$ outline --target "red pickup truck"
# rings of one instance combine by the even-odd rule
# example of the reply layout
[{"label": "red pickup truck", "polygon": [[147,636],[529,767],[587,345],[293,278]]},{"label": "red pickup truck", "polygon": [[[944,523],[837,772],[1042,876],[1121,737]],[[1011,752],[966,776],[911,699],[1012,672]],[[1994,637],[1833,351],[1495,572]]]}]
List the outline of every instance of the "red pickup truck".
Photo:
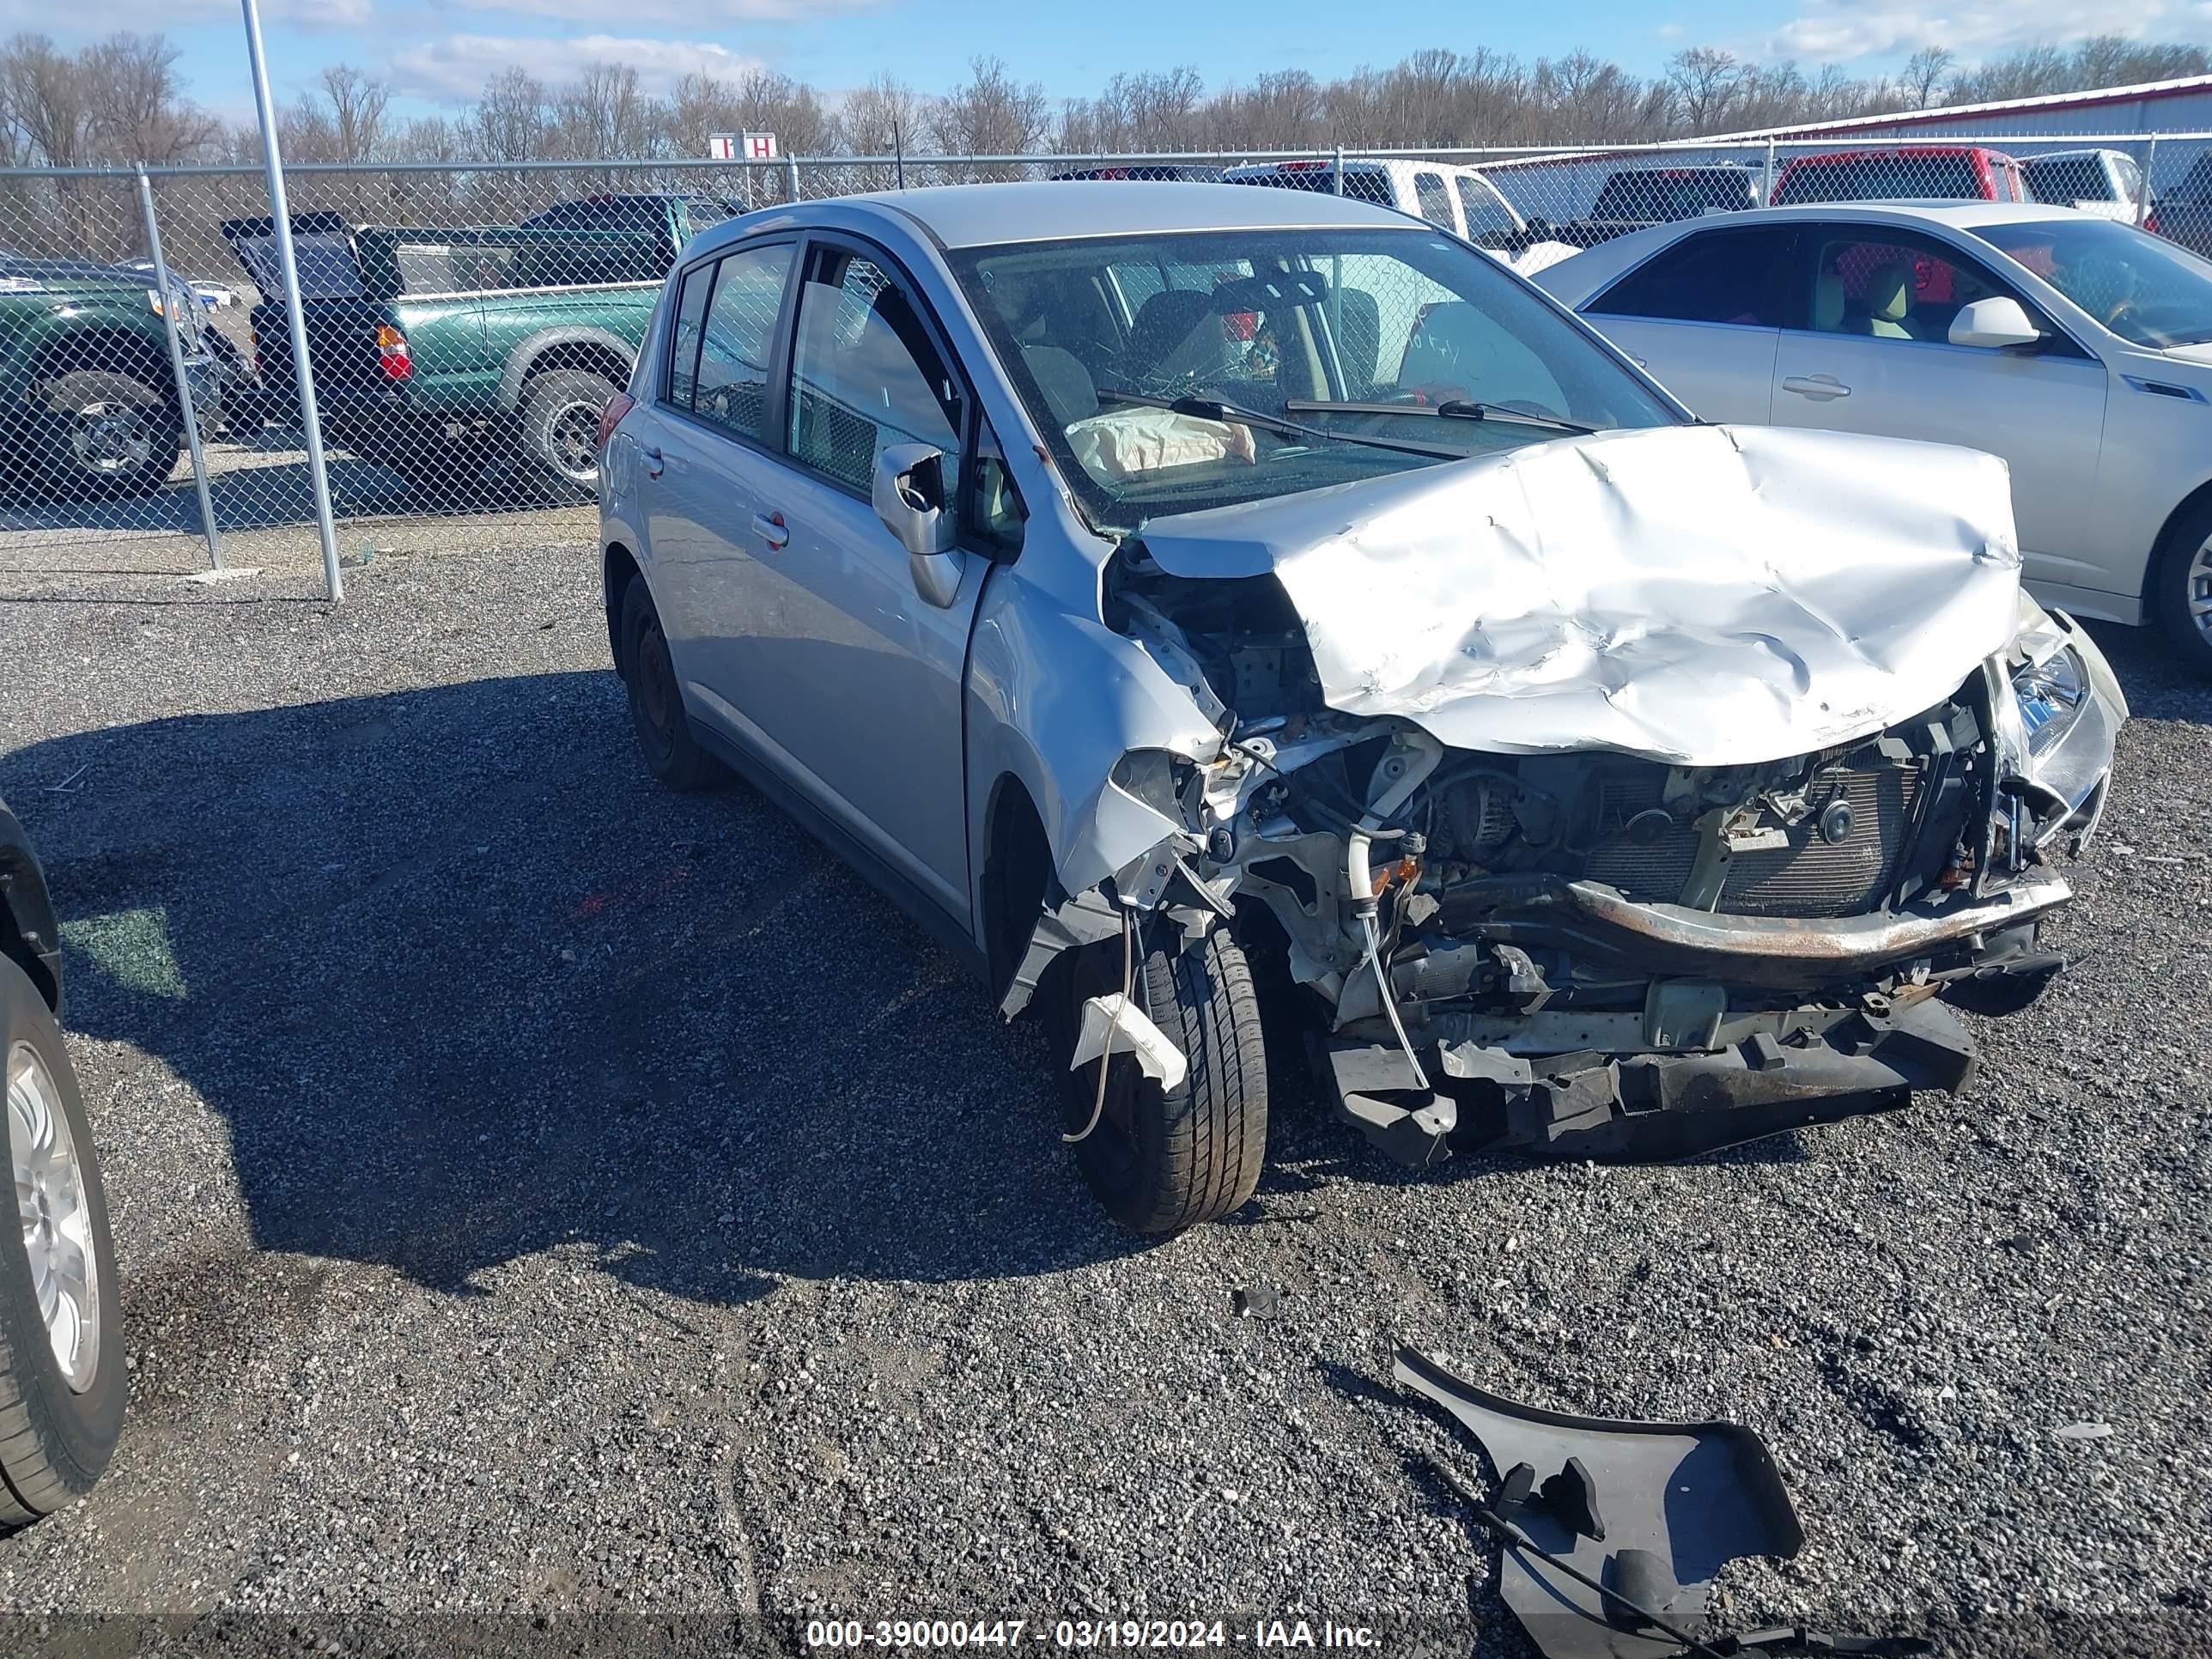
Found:
[{"label": "red pickup truck", "polygon": [[2008,154],[1978,146],[1923,145],[1824,153],[1792,159],[1780,170],[1771,195],[1771,205],[1856,200],[2032,200],[2017,161]]}]

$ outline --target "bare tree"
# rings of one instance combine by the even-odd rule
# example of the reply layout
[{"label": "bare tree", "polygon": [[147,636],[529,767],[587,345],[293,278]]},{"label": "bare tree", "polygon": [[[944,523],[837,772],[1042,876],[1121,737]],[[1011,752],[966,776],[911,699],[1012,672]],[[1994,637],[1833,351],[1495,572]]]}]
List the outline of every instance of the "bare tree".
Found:
[{"label": "bare tree", "polygon": [[342,63],[325,69],[319,81],[330,107],[338,155],[335,159],[350,162],[366,161],[375,158],[382,149],[383,125],[390,95],[386,83]]},{"label": "bare tree", "polygon": [[1683,126],[1692,136],[1719,131],[1745,88],[1745,66],[1730,52],[1717,47],[1696,46],[1676,53],[1668,63],[1668,82],[1673,89]]},{"label": "bare tree", "polygon": [[16,132],[27,154],[39,162],[56,167],[82,167],[94,161],[92,105],[82,58],[58,52],[47,36],[18,33],[0,50],[0,99],[3,99],[9,125]]},{"label": "bare tree", "polygon": [[1955,56],[1949,48],[1932,46],[1921,48],[1910,56],[1898,76],[1898,85],[1910,108],[1924,109],[1936,106],[1955,64]]},{"label": "bare tree", "polygon": [[1001,59],[980,57],[971,61],[969,81],[934,102],[930,112],[930,139],[937,149],[949,155],[1023,155],[1037,149],[1051,128],[1048,103],[1041,84],[1016,82]]},{"label": "bare tree", "polygon": [[[916,149],[919,137],[931,126],[928,98],[889,73],[882,73],[847,97],[836,115],[836,147],[848,154],[860,155],[897,155]],[[887,189],[895,185],[900,170],[895,166],[840,169],[838,187],[861,191]]]}]

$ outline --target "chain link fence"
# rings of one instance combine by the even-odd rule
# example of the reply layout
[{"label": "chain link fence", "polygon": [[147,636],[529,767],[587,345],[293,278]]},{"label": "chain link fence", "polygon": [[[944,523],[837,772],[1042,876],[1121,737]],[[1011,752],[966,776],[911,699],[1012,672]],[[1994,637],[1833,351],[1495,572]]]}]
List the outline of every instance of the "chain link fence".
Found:
[{"label": "chain link fence", "polygon": [[[1341,193],[1422,216],[1528,270],[1650,223],[1780,204],[1905,198],[2045,200],[2137,224],[2212,256],[2212,134],[1806,140],[1575,150],[1242,155],[860,157],[738,163],[684,162],[290,167],[285,176],[333,514],[349,560],[402,542],[425,547],[592,544],[598,416],[624,380],[678,250],[697,231],[746,211],[853,192],[1019,179],[1191,179]],[[9,426],[0,480],[0,570],[120,542],[157,566],[203,567],[219,542],[234,565],[315,544],[316,523],[265,181],[253,168],[0,171],[0,405]],[[1844,301],[1870,314],[1887,301],[1872,270]]]}]

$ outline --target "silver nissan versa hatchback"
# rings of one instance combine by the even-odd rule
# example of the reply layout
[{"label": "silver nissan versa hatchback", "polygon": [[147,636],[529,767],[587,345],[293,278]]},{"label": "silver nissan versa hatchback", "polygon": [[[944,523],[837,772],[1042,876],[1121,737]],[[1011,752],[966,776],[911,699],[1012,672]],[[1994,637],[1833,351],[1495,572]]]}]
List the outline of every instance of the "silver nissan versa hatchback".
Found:
[{"label": "silver nissan versa hatchback", "polygon": [[2103,806],[2124,702],[2100,652],[2070,619],[2025,599],[2003,463],[1966,450],[1875,437],[1698,424],[1617,351],[1498,262],[1427,224],[1334,196],[1199,184],[1064,183],[945,187],[752,213],[693,240],[672,275],[632,382],[602,421],[601,526],[609,636],[649,768],[684,787],[736,768],[827,839],[988,978],[1006,1013],[1042,1012],[1067,1073],[1062,1132],[1097,1198],[1128,1227],[1165,1232],[1236,1210],[1255,1190],[1267,1127],[1261,1000],[1280,1000],[1345,1121],[1407,1163],[1498,1147],[1587,1158],[1681,1153],[1960,1088],[1976,1062],[1954,1006],[2002,1013],[2044,994],[2063,964],[2039,936]]}]

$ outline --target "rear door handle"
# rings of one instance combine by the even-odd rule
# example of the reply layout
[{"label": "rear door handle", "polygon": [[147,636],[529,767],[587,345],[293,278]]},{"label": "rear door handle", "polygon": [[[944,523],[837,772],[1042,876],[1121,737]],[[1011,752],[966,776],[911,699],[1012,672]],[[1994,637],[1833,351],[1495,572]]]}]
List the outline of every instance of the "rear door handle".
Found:
[{"label": "rear door handle", "polygon": [[773,550],[780,550],[787,544],[790,533],[781,512],[755,514],[752,526],[768,548]]},{"label": "rear door handle", "polygon": [[642,449],[645,471],[648,478],[657,479],[662,476],[665,465],[664,454],[658,447],[647,447]]},{"label": "rear door handle", "polygon": [[1832,375],[1815,374],[1808,376],[1788,376],[1781,382],[1784,390],[1820,401],[1837,399],[1850,395],[1850,388]]}]

